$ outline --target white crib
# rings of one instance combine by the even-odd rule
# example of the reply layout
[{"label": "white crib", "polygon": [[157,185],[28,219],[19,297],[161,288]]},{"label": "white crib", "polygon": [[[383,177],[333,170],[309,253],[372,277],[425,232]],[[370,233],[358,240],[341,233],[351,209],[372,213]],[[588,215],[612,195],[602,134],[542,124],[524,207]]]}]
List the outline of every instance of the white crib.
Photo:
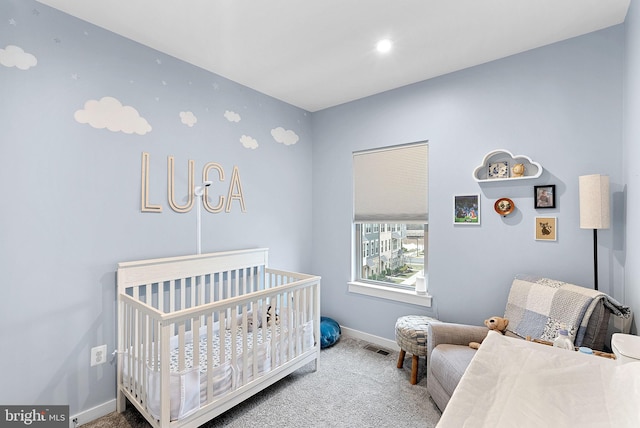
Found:
[{"label": "white crib", "polygon": [[127,400],[135,406],[153,427],[196,427],[208,421],[312,361],[316,369],[320,351],[320,277],[267,268],[268,249],[250,249],[207,254],[119,263],[117,273],[118,295],[118,411],[124,412]]}]

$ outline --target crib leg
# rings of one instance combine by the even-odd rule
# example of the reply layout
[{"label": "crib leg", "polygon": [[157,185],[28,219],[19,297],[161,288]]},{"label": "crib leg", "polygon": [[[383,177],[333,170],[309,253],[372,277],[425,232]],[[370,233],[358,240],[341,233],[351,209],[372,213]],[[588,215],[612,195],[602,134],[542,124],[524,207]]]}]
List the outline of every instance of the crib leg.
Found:
[{"label": "crib leg", "polygon": [[117,408],[117,412],[120,413],[124,412],[126,409],[126,398],[119,388],[118,387],[117,398],[117,404],[116,402]]}]

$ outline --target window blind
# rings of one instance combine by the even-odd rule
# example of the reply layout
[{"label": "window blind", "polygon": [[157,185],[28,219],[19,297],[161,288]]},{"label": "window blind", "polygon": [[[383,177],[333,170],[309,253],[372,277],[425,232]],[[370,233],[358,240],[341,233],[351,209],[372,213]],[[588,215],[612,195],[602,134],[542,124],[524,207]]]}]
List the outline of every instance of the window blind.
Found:
[{"label": "window blind", "polygon": [[354,222],[359,223],[428,223],[428,142],[421,142],[406,145],[396,146],[381,149],[353,152]]}]

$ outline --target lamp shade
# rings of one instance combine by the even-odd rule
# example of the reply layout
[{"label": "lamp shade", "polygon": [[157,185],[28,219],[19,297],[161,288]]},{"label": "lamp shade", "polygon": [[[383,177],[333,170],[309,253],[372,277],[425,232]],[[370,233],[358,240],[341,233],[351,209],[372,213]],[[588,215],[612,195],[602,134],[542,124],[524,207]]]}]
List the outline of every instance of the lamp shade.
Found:
[{"label": "lamp shade", "polygon": [[580,222],[580,228],[585,229],[608,229],[610,226],[610,193],[609,176],[597,174],[579,177]]}]

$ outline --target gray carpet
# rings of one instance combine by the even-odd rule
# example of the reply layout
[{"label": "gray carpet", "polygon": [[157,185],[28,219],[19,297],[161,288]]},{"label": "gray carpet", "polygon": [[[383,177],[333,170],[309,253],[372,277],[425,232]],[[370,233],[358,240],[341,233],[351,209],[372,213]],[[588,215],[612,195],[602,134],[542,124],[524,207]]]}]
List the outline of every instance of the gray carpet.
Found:
[{"label": "gray carpet", "polygon": [[[408,353],[402,370],[396,367],[398,352],[390,352],[388,356],[364,348],[369,344],[353,338],[342,337],[333,347],[322,350],[318,370],[314,372],[311,364],[304,367],[256,395],[202,426],[207,428],[220,427],[323,427],[435,427],[441,414],[426,392],[426,379],[424,371],[424,357],[420,361],[419,381],[417,385],[410,385],[411,358]],[[150,426],[130,404],[123,414],[113,413],[83,426],[89,428],[140,428]]]}]

